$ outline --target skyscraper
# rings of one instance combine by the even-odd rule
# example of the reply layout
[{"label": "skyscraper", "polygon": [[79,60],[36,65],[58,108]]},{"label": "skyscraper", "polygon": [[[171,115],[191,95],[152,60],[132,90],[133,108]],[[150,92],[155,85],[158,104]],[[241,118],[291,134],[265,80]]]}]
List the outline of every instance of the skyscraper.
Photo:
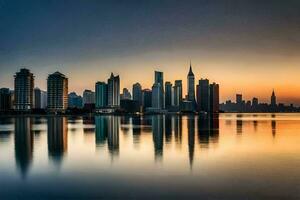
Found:
[{"label": "skyscraper", "polygon": [[41,90],[38,88],[34,88],[34,106],[32,106],[36,109],[41,109],[42,107],[42,90]]},{"label": "skyscraper", "polygon": [[152,87],[152,107],[153,109],[157,109],[158,110],[163,108],[162,105],[163,107],[163,102],[162,102],[163,100],[162,95],[163,95],[162,91],[161,86],[159,83],[154,83]]},{"label": "skyscraper", "polygon": [[108,102],[107,84],[104,82],[97,82],[95,86],[96,98],[96,108],[102,108],[107,106],[108,104],[107,100]]},{"label": "skyscraper", "polygon": [[174,106],[178,106],[179,107],[182,101],[182,80],[175,80],[175,84],[173,88],[173,104]]},{"label": "skyscraper", "polygon": [[68,78],[63,74],[59,72],[55,72],[55,73],[49,75],[47,81],[47,106],[49,110],[54,112],[59,111],[64,111],[68,106]]},{"label": "skyscraper", "polygon": [[277,105],[276,98],[276,96],[274,90],[272,91],[271,100],[271,106],[273,106],[273,107]]},{"label": "skyscraper", "polygon": [[70,94],[69,92],[68,99],[68,107],[71,108],[82,108],[83,102],[82,98],[81,96],[76,94],[75,92],[71,92]]},{"label": "skyscraper", "polygon": [[197,95],[197,97],[198,111],[207,112],[209,112],[210,106],[209,102],[210,104],[209,89],[209,80],[207,79],[201,79],[200,78],[199,83],[197,86],[197,91],[196,89]]},{"label": "skyscraper", "polygon": [[186,99],[192,102],[195,102],[195,82],[194,73],[192,71],[192,67],[190,63],[190,65],[189,72],[187,78],[187,83],[188,99]]},{"label": "skyscraper", "polygon": [[140,107],[142,104],[142,88],[140,84],[141,83],[136,83],[134,84],[133,85],[132,93],[133,95],[133,100],[137,101]]},{"label": "skyscraper", "polygon": [[95,92],[94,92],[90,90],[84,90],[83,95],[83,105],[88,105],[95,104]]},{"label": "skyscraper", "polygon": [[[155,71],[155,82],[156,86],[154,87],[159,87],[160,89],[159,88],[160,93],[159,96],[160,98],[159,103],[160,103],[159,107],[160,109],[164,109],[165,107],[165,103],[164,98],[165,100],[164,88],[163,73],[164,72]],[[153,101],[153,98],[152,99]]]},{"label": "skyscraper", "polygon": [[121,101],[122,100],[127,99],[127,100],[131,100],[131,94],[127,88],[123,88],[123,92],[120,96]]},{"label": "skyscraper", "polygon": [[15,101],[14,106],[16,110],[28,110],[32,109],[33,105],[33,95],[34,81],[34,77],[33,75],[28,69],[22,68],[19,73],[18,71],[14,77],[14,95]]},{"label": "skyscraper", "polygon": [[149,89],[145,89],[143,90],[142,91],[142,105],[144,109],[147,108],[151,107],[152,105],[152,91]]},{"label": "skyscraper", "polygon": [[112,72],[111,75],[109,79],[108,80],[108,106],[113,107],[119,107],[120,105],[120,80],[119,76],[114,76]]},{"label": "skyscraper", "polygon": [[219,85],[215,83],[213,83],[209,85],[210,90],[209,94],[210,98],[210,112],[213,113],[218,113],[219,111]]},{"label": "skyscraper", "polygon": [[11,94],[9,89],[7,88],[1,88],[0,91],[0,111],[6,111],[10,109],[11,109]]},{"label": "skyscraper", "polygon": [[172,105],[172,86],[171,82],[165,82],[165,106],[166,108],[170,108]]}]

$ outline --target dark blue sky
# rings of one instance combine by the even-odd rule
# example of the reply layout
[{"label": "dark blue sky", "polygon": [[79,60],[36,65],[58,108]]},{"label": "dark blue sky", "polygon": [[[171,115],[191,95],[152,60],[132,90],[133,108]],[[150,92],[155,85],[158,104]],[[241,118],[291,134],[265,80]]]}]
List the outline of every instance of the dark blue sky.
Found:
[{"label": "dark blue sky", "polygon": [[[72,0],[68,1],[60,0],[42,0],[30,1],[0,0],[0,85],[12,87],[12,77],[14,72],[22,66],[28,66],[36,75],[36,85],[44,88],[47,74],[59,70],[66,74],[76,82],[81,80],[81,74],[91,74],[90,79],[81,85],[74,84],[69,88],[80,92],[88,86],[92,89],[94,82],[107,76],[110,71],[114,71],[122,76],[124,72],[133,73],[138,69],[143,68],[150,72],[160,64],[165,72],[177,70],[180,75],[181,65],[184,69],[191,58],[194,62],[197,70],[209,76],[217,71],[226,73],[230,70],[238,70],[240,75],[246,74],[253,69],[262,73],[282,73],[281,67],[286,62],[294,61],[285,67],[296,68],[293,64],[299,61],[300,39],[300,1],[296,0],[281,1],[277,0],[243,0],[229,1],[199,0],[195,1],[187,0],[171,0],[167,1],[143,0],[136,1],[124,0],[114,1]],[[127,80],[132,77],[124,75],[124,86],[128,87],[136,80]],[[148,87],[153,74],[148,74],[149,78],[144,77],[140,82],[144,80]],[[211,78],[222,83],[219,75]],[[176,79],[175,74],[165,78]],[[266,55],[266,59],[261,59],[262,55]],[[186,79],[181,74],[178,78]],[[231,81],[224,81],[225,85]],[[212,60],[219,61],[213,64]],[[260,71],[263,67],[264,72]],[[281,77],[272,77],[276,79]]]}]

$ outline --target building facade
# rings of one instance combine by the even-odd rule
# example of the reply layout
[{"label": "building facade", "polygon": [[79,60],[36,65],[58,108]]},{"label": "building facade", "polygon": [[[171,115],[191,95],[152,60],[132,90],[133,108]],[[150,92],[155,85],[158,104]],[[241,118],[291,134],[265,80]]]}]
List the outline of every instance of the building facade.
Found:
[{"label": "building facade", "polygon": [[141,87],[140,83],[136,83],[134,84],[133,85],[132,93],[133,95],[133,100],[137,101],[140,106],[142,105],[142,85]]},{"label": "building facade", "polygon": [[96,101],[96,105],[95,105],[97,109],[107,107],[108,103],[108,97],[107,84],[104,82],[97,82],[95,86],[95,93]]},{"label": "building facade", "polygon": [[58,111],[63,111],[67,109],[68,105],[68,78],[63,74],[59,72],[55,72],[55,73],[49,75],[47,81],[47,107],[49,111],[57,112]]},{"label": "building facade", "polygon": [[210,112],[213,113],[218,113],[219,111],[219,84],[213,83],[211,84],[210,85]]},{"label": "building facade", "polygon": [[120,105],[120,80],[119,76],[114,76],[112,72],[111,75],[109,79],[108,80],[108,106],[113,107],[119,107]]},{"label": "building facade", "polygon": [[34,77],[32,73],[28,69],[22,68],[20,71],[15,74],[14,79],[14,106],[15,110],[20,110],[27,111],[33,108],[33,95],[34,81]]},{"label": "building facade", "polygon": [[210,98],[209,93],[210,89],[209,80],[207,79],[201,79],[200,78],[199,83],[197,86],[197,105],[198,111],[207,112],[209,112],[210,108]]},{"label": "building facade", "polygon": [[193,74],[191,63],[190,65],[189,72],[187,76],[187,92],[188,90],[187,100],[192,101],[190,102],[195,102],[195,83],[194,72]]},{"label": "building facade", "polygon": [[175,84],[173,88],[173,105],[179,107],[182,101],[182,80],[175,80]]},{"label": "building facade", "polygon": [[172,105],[172,86],[171,82],[165,82],[165,106],[166,108],[170,108]]},{"label": "building facade", "polygon": [[11,103],[11,93],[9,89],[7,88],[1,88],[0,91],[0,111],[6,111],[10,110],[12,106]]}]

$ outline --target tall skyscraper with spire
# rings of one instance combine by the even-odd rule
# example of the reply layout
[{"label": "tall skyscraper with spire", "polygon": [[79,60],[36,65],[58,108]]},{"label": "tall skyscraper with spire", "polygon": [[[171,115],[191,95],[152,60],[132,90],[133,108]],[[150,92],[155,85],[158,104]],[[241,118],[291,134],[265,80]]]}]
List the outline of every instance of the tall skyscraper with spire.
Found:
[{"label": "tall skyscraper with spire", "polygon": [[273,89],[271,97],[271,106],[276,106],[277,102],[276,101],[276,96],[274,90],[275,89]]},{"label": "tall skyscraper with spire", "polygon": [[187,86],[188,96],[187,94],[188,99],[186,100],[193,101],[191,102],[195,103],[195,81],[194,74],[192,70],[192,66],[190,62],[189,74],[188,72],[187,81]]}]

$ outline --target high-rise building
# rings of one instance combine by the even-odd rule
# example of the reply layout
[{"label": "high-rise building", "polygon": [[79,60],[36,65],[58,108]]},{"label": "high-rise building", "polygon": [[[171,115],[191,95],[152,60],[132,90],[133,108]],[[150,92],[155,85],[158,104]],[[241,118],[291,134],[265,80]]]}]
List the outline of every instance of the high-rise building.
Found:
[{"label": "high-rise building", "polygon": [[114,76],[112,72],[111,75],[109,79],[108,80],[108,106],[113,107],[119,107],[120,105],[120,80],[119,76]]},{"label": "high-rise building", "polygon": [[63,111],[67,109],[68,105],[68,78],[63,74],[59,72],[55,72],[55,73],[49,75],[47,81],[47,107],[49,110],[54,112],[59,111]]},{"label": "high-rise building", "polygon": [[178,106],[179,107],[182,101],[182,81],[180,80],[175,80],[175,84],[173,88],[173,104],[174,106]]},{"label": "high-rise building", "polygon": [[271,100],[271,106],[276,106],[277,104],[276,100],[276,96],[274,90],[272,91]]},{"label": "high-rise building", "polygon": [[123,92],[120,96],[121,101],[122,100],[127,99],[127,100],[131,100],[131,94],[127,88],[123,88]]},{"label": "high-rise building", "polygon": [[161,87],[162,88],[160,84],[158,83],[154,83],[152,87],[152,108],[155,109],[160,110],[158,109],[163,109],[163,102],[162,102],[163,100],[162,95],[163,95],[162,91]]},{"label": "high-rise building", "polygon": [[141,87],[140,83],[135,83],[134,85],[133,83],[133,88],[132,92],[133,96],[133,100],[137,101],[140,107],[142,104],[142,85]]},{"label": "high-rise building", "polygon": [[144,109],[147,108],[151,107],[152,105],[152,91],[149,89],[145,89],[143,90],[142,91],[142,105]]},{"label": "high-rise building", "polygon": [[165,82],[165,106],[166,108],[170,108],[172,105],[172,86],[171,82]]},{"label": "high-rise building", "polygon": [[108,104],[108,97],[107,84],[104,82],[97,82],[95,86],[96,98],[96,108],[103,108],[107,106]]},{"label": "high-rise building", "polygon": [[32,106],[36,109],[45,109],[47,105],[47,93],[38,88],[34,88],[34,106]]},{"label": "high-rise building", "polygon": [[23,68],[14,76],[14,88],[15,86],[14,93],[14,108],[17,110],[24,110],[24,111],[32,109],[33,105],[33,94],[34,82],[34,78],[33,74],[27,69]]},{"label": "high-rise building", "polygon": [[252,102],[252,106],[253,108],[257,108],[258,104],[258,98],[254,97],[253,96]]},{"label": "high-rise building", "polygon": [[241,105],[243,101],[242,96],[242,94],[236,94],[236,104]]},{"label": "high-rise building", "polygon": [[218,113],[219,111],[219,85],[215,83],[213,83],[209,85],[210,91],[209,90],[210,102],[210,112],[213,113]]},{"label": "high-rise building", "polygon": [[83,102],[83,100],[81,96],[76,94],[75,92],[71,92],[70,94],[69,92],[68,99],[68,107],[71,108],[82,108]]},{"label": "high-rise building", "polygon": [[[157,95],[155,96],[160,98],[158,99],[153,98],[152,96],[152,105],[155,104],[155,109],[164,109],[165,107],[165,102],[164,85],[163,76],[163,72],[155,71],[155,78],[154,76],[155,81],[152,87],[152,95]],[[153,88],[155,88],[155,91],[153,91]],[[155,99],[155,101],[154,103],[154,99]]]},{"label": "high-rise building", "polygon": [[11,94],[9,89],[7,88],[1,88],[0,91],[0,111],[6,111],[10,109],[11,109]]},{"label": "high-rise building", "polygon": [[210,102],[209,89],[210,91],[209,80],[207,79],[201,79],[200,78],[199,83],[197,86],[197,91],[196,89],[197,97],[198,111],[207,112],[209,112],[210,108]]},{"label": "high-rise building", "polygon": [[195,83],[194,72],[193,74],[191,63],[190,65],[189,72],[187,78],[187,87],[188,95],[187,97],[189,97],[186,99],[192,102],[195,102]]},{"label": "high-rise building", "polygon": [[94,92],[90,90],[84,90],[83,95],[83,105],[86,105],[95,104],[95,92]]}]

